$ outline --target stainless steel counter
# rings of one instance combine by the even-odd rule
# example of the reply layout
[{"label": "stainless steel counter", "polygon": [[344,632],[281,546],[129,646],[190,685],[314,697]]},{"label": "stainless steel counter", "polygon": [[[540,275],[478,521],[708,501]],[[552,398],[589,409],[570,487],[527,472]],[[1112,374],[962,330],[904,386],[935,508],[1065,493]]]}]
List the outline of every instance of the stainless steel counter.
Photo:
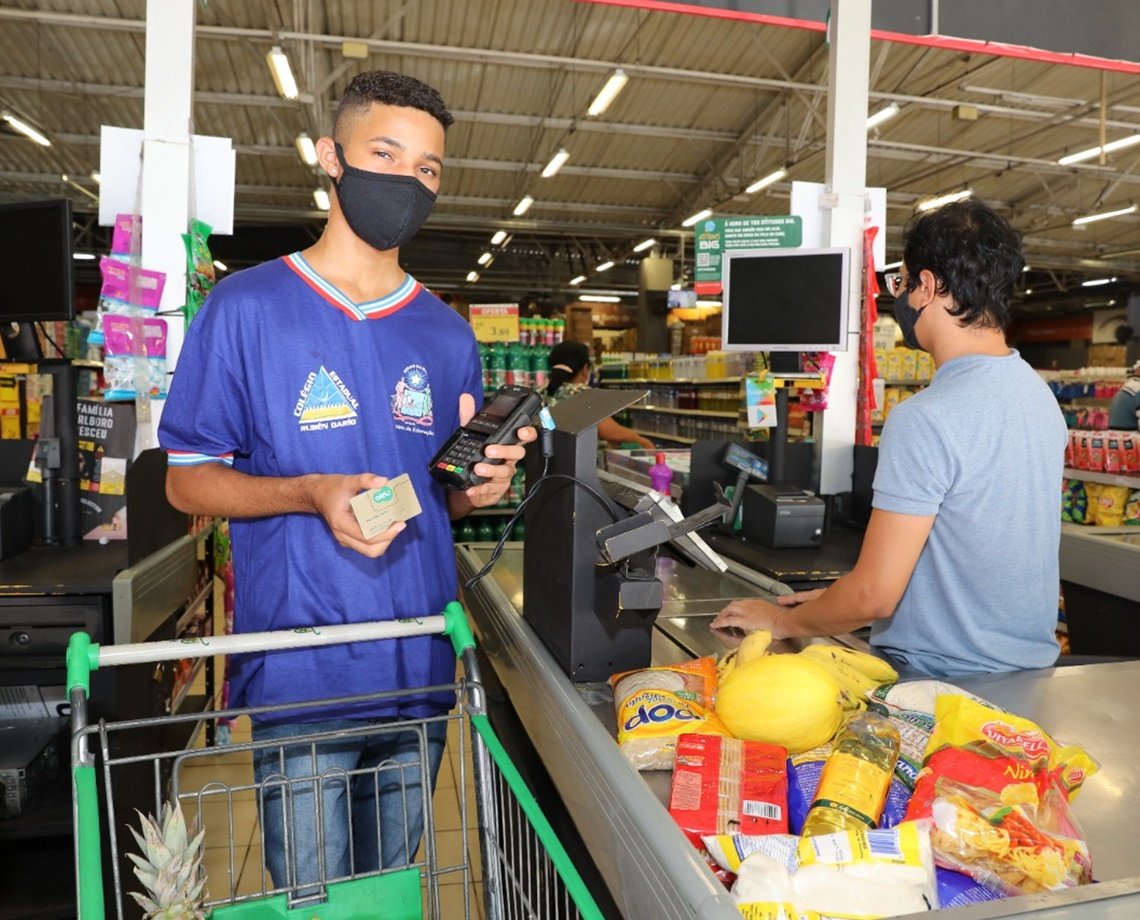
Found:
[{"label": "stainless steel counter", "polygon": [[1140,533],[1136,527],[1110,528],[1063,524],[1060,545],[1060,571],[1062,579],[1136,602],[1140,602]]},{"label": "stainless steel counter", "polygon": [[[731,898],[698,857],[661,804],[668,790],[668,774],[639,774],[629,767],[613,739],[612,697],[606,684],[572,684],[522,618],[522,549],[507,548],[489,577],[466,596],[479,643],[491,662],[623,916],[631,920],[739,918]],[[1041,920],[1130,920],[1140,916],[1140,717],[1133,688],[1140,677],[1140,662],[1073,667],[960,680],[956,683],[1040,724],[1060,739],[1082,743],[1101,763],[1101,771],[1089,780],[1073,806],[1090,843],[1098,885],[1050,895],[1018,898],[940,912],[949,920],[1028,916]],[[653,641],[654,663],[674,662],[714,651],[719,642],[707,629],[707,622],[729,598],[764,593],[735,573],[717,574],[668,564],[662,571],[667,596]],[[481,567],[488,547],[475,544],[457,548],[461,572],[466,578]]]}]

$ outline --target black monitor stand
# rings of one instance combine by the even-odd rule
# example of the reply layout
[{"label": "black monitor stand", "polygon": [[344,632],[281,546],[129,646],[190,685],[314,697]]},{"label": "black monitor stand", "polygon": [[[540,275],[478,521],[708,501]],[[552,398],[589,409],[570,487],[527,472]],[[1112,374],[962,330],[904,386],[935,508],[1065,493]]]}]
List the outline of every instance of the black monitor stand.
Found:
[{"label": "black monitor stand", "polygon": [[45,428],[37,445],[37,456],[50,454],[51,461],[40,464],[44,479],[44,511],[43,538],[46,545],[76,546],[81,542],[80,509],[77,391],[77,370],[69,359],[41,359],[36,361],[37,372],[52,375],[52,411],[50,432]]},{"label": "black monitor stand", "polygon": [[33,322],[0,322],[0,342],[4,347],[5,360],[13,361],[40,362],[44,357]]}]

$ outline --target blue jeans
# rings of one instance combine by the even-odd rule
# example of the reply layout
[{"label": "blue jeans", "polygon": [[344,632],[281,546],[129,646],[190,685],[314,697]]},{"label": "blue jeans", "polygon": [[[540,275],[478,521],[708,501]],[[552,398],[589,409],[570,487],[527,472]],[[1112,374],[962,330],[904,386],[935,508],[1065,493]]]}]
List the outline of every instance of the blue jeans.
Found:
[{"label": "blue jeans", "polygon": [[[257,784],[265,863],[276,888],[293,888],[409,864],[415,855],[423,832],[422,782],[425,752],[429,787],[426,793],[430,800],[445,748],[447,720],[431,721],[418,730],[385,720],[338,719],[314,723],[253,725],[253,742],[281,741],[321,733],[376,728],[375,733],[269,746],[254,750],[254,777]],[[323,854],[318,851],[318,827],[322,828]],[[316,786],[322,790],[319,799],[313,794]]]}]

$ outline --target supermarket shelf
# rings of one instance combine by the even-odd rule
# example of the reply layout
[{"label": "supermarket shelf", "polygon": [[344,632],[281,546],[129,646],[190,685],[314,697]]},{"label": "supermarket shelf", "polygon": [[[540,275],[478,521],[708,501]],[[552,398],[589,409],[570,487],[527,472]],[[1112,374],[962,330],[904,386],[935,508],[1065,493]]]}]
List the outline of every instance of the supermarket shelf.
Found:
[{"label": "supermarket shelf", "polygon": [[1064,475],[1065,479],[1077,479],[1095,482],[1107,485],[1122,486],[1140,490],[1140,474],[1124,475],[1099,472],[1069,468],[1064,468]]},{"label": "supermarket shelf", "polygon": [[470,511],[467,516],[508,516],[513,514],[517,509],[517,505],[511,505],[502,507],[496,506],[481,508],[477,508]]},{"label": "supermarket shelf", "polygon": [[739,383],[742,378],[738,376],[710,378],[640,378],[602,379],[598,382],[603,386],[609,385],[620,386],[631,384],[657,384],[666,385],[677,384],[710,385],[730,383]]},{"label": "supermarket shelf", "polygon": [[1059,399],[1059,405],[1064,406],[1087,407],[1106,407],[1111,405],[1112,397],[1075,397],[1073,398],[1065,398]]},{"label": "supermarket shelf", "polygon": [[626,408],[631,411],[648,411],[687,416],[696,416],[735,419],[739,418],[739,411],[701,410],[681,409],[651,405],[633,405]]},{"label": "supermarket shelf", "polygon": [[894,379],[882,378],[884,385],[891,386],[927,387],[932,381],[928,380],[906,379]]},{"label": "supermarket shelf", "polygon": [[656,439],[667,440],[687,444],[694,444],[697,439],[693,438],[650,431],[639,429],[632,429],[642,435],[651,439]]}]

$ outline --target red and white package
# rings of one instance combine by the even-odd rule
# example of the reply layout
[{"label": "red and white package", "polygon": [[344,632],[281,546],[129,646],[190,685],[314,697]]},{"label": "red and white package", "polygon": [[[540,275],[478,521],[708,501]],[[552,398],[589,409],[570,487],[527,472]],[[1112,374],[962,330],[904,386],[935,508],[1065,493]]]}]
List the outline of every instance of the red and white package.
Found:
[{"label": "red and white package", "polygon": [[736,739],[719,735],[683,734],[678,739],[669,806],[670,814],[696,848],[703,848],[701,835],[732,834],[762,835],[788,832],[786,747]]},{"label": "red and white package", "polygon": [[1120,472],[1124,474],[1140,472],[1140,437],[1136,433],[1122,432],[1120,439]]}]

